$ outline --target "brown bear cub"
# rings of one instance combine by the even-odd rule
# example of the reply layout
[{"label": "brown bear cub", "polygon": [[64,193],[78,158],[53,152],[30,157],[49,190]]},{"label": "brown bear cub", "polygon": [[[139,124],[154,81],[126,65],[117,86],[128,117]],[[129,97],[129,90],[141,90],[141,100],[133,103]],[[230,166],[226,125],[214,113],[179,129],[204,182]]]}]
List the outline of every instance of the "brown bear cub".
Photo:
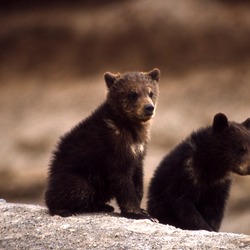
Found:
[{"label": "brown bear cub", "polygon": [[133,72],[122,74],[117,74],[105,73],[104,77],[105,79],[108,91],[106,101],[101,105],[87,118],[82,121],[69,132],[62,137],[54,153],[50,166],[47,189],[45,195],[45,201],[51,215],[69,216],[75,214],[93,212],[111,212],[115,209],[106,203],[115,198],[123,216],[138,219],[150,218],[146,212],[140,207],[143,194],[143,161],[149,136],[150,122],[155,113],[155,107],[158,95],[158,84],[160,72],[157,68],[147,73],[141,72]]},{"label": "brown bear cub", "polygon": [[162,160],[153,177],[150,184],[148,196],[148,213],[159,220],[162,224],[169,224],[182,229],[199,230],[218,231],[220,227],[223,217],[226,201],[229,195],[231,183],[231,173],[235,173],[241,175],[250,175],[250,117],[242,123],[230,122],[224,114],[219,113],[214,116],[213,125],[195,132],[180,144]]}]

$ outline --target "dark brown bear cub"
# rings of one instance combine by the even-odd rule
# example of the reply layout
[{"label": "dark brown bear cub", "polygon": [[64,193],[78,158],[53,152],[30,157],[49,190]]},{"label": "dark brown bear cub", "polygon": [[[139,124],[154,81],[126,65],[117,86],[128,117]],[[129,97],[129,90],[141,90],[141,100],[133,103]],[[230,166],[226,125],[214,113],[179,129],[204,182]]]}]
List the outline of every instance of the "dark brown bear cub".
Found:
[{"label": "dark brown bear cub", "polygon": [[47,189],[45,195],[45,200],[51,215],[69,216],[73,214],[88,212],[112,212],[114,208],[106,203],[115,198],[123,216],[139,219],[149,217],[144,210],[140,208],[143,192],[143,161],[145,154],[146,147],[149,137],[150,122],[155,112],[155,107],[158,94],[158,84],[160,72],[157,68],[147,73],[135,72],[115,75],[110,73],[104,75],[108,91],[106,101],[87,118],[81,122],[65,135],[61,139],[54,153],[49,172]]},{"label": "dark brown bear cub", "polygon": [[150,215],[158,219],[161,223],[173,225],[182,229],[199,230],[218,231],[220,227],[223,217],[226,201],[228,197],[231,183],[231,173],[235,173],[241,175],[250,175],[250,118],[243,123],[229,122],[226,116],[222,113],[215,115],[212,126],[198,130],[180,144],[164,158],[156,170],[149,187],[148,200],[148,211]]}]

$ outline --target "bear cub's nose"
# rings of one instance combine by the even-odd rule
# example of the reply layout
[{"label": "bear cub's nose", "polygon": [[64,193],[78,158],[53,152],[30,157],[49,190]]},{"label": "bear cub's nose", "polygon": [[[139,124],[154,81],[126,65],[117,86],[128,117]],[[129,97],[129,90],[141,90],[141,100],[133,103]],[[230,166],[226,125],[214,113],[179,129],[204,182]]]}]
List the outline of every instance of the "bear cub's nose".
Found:
[{"label": "bear cub's nose", "polygon": [[144,106],[144,111],[146,116],[147,115],[148,116],[153,115],[154,110],[154,106],[152,104],[148,104]]}]

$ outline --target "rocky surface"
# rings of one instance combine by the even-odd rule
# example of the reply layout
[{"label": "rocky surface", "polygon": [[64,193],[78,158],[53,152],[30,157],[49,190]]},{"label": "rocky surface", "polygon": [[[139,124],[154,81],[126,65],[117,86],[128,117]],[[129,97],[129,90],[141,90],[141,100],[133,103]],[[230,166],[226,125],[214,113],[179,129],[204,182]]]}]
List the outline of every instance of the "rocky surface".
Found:
[{"label": "rocky surface", "polygon": [[98,249],[250,249],[250,236],[241,234],[221,233],[213,233],[205,231],[186,231],[175,228],[171,226],[154,223],[148,220],[132,220],[120,217],[118,214],[89,214],[65,218],[57,216],[52,217],[48,215],[46,208],[41,206],[20,204],[13,204],[0,201],[0,249]]}]

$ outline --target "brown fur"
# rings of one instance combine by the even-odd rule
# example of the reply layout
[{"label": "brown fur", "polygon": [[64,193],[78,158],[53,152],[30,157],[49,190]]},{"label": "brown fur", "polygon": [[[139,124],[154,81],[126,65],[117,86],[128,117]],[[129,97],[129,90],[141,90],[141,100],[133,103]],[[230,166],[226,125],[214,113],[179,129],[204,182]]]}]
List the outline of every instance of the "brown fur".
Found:
[{"label": "brown fur", "polygon": [[219,113],[214,116],[213,124],[209,126],[192,133],[187,139],[182,142],[167,155],[163,159],[156,170],[149,186],[148,198],[148,211],[150,215],[158,219],[160,223],[169,224],[183,229],[196,230],[218,231],[220,227],[224,214],[227,199],[229,195],[232,180],[231,179],[232,173],[243,175],[250,175],[250,117],[241,123],[230,121],[223,113]]},{"label": "brown fur", "polygon": [[45,199],[51,215],[56,214],[63,216],[67,216],[72,214],[88,212],[110,212],[114,209],[106,203],[115,198],[123,215],[132,218],[149,218],[145,211],[140,208],[140,204],[143,196],[143,161],[149,136],[150,121],[154,115],[156,102],[158,94],[159,70],[155,69],[147,73],[139,72],[135,72],[123,74],[116,74],[106,73],[104,76],[108,90],[106,101],[86,119],[81,122],[65,135],[61,139],[52,159],[49,173],[48,182]]}]

